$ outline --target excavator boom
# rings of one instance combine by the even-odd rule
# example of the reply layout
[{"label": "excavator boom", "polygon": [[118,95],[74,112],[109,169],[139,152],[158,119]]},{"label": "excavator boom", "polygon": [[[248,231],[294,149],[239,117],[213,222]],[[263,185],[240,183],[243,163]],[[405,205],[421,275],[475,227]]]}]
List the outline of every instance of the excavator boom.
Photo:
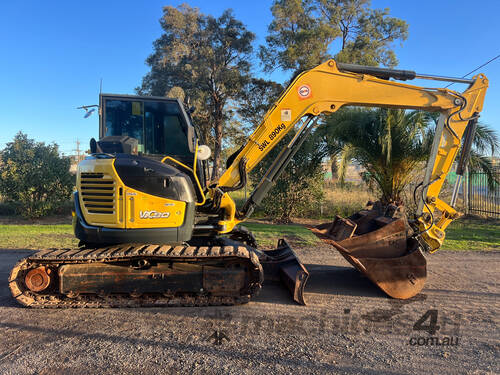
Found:
[{"label": "excavator boom", "polygon": [[[245,144],[230,166],[219,179],[217,188],[226,191],[239,187],[245,177],[290,130],[301,124],[295,136],[287,147],[290,149],[320,114],[334,112],[346,105],[424,110],[441,112],[423,185],[423,199],[419,208],[421,228],[424,232],[424,238],[432,249],[438,248],[443,241],[445,228],[457,214],[455,209],[438,198],[439,193],[456,157],[467,125],[478,117],[482,109],[489,80],[482,74],[476,75],[473,79],[469,79],[423,75],[410,71],[379,68],[337,63],[332,59],[315,68],[298,75],[267,113],[261,123],[250,136]],[[445,88],[426,88],[389,80],[389,78],[406,79],[416,78],[449,81],[470,84],[462,94]],[[245,215],[239,215],[226,196],[224,202],[228,215],[223,224],[226,231],[230,231]],[[268,173],[257,187],[256,192],[246,204],[246,208],[259,203],[265,195],[259,189],[268,191],[271,183]],[[431,217],[436,209],[442,213],[440,221],[431,224]],[[282,170],[284,166],[276,161],[271,168]],[[259,202],[252,201],[255,197]]]},{"label": "excavator boom", "polygon": [[[410,298],[423,288],[426,276],[426,262],[421,252],[421,247],[434,252],[440,247],[444,239],[446,226],[459,215],[453,207],[456,197],[457,187],[451,205],[444,202],[438,196],[460,148],[462,137],[466,132],[466,145],[458,170],[461,175],[474,131],[475,123],[482,109],[488,81],[482,73],[470,79],[423,75],[411,71],[359,66],[350,64],[338,64],[332,59],[325,63],[296,77],[269,111],[220,179],[217,188],[211,191],[212,195],[223,194],[219,199],[227,214],[225,219],[219,223],[228,232],[239,222],[249,217],[256,206],[260,203],[314,126],[320,114],[334,112],[346,105],[411,109],[440,112],[430,157],[428,161],[424,180],[421,184],[421,196],[415,228],[411,229],[401,207],[374,207],[370,210],[364,210],[347,219],[337,218],[333,223],[312,229],[320,238],[333,245],[351,264],[368,277],[386,293],[395,298]],[[297,129],[293,138],[275,160],[242,208],[237,210],[226,192],[241,188],[246,182],[246,176],[291,129]],[[468,88],[461,93],[444,88],[426,88],[389,80],[391,78],[405,80],[417,78],[469,84]]]}]

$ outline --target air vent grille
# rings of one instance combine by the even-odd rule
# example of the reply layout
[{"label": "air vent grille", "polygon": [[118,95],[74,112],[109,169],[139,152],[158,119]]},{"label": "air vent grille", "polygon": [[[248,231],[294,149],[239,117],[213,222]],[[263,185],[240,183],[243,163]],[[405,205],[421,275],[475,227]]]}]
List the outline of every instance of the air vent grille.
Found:
[{"label": "air vent grille", "polygon": [[103,173],[81,173],[80,185],[82,201],[88,213],[95,214],[109,214],[113,215],[115,211],[115,184],[113,179],[105,178]]}]

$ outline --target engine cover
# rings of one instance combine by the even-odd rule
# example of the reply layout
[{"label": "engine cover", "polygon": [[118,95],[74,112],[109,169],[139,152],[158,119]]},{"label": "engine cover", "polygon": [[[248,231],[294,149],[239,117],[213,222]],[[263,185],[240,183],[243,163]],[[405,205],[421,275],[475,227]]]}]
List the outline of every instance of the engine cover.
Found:
[{"label": "engine cover", "polygon": [[95,244],[135,242],[162,243],[173,243],[187,241],[191,238],[193,229],[196,197],[192,183],[188,176],[174,167],[149,158],[126,154],[109,155],[97,154],[86,159],[79,164],[77,179],[77,192],[75,196],[75,235],[83,241]]}]

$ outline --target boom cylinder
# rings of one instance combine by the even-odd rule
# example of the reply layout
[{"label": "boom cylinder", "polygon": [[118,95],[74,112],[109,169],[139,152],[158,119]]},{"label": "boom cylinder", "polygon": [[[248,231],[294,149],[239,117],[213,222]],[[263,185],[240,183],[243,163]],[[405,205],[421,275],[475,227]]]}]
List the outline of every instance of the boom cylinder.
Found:
[{"label": "boom cylinder", "polygon": [[416,73],[415,71],[394,69],[376,67],[359,65],[355,64],[337,63],[337,67],[340,71],[344,71],[363,74],[368,74],[383,79],[388,79],[392,78],[398,80],[412,80],[417,78],[422,79],[434,80],[470,84],[474,83],[474,79],[461,78],[455,77],[439,76]]},{"label": "boom cylinder", "polygon": [[273,163],[243,206],[238,215],[239,220],[249,217],[253,212],[256,206],[259,205],[272,187],[274,183],[282,173],[285,168],[299,149],[315,125],[319,118],[310,116],[306,120],[305,124],[300,129],[295,136],[285,148],[281,151],[279,155]]}]

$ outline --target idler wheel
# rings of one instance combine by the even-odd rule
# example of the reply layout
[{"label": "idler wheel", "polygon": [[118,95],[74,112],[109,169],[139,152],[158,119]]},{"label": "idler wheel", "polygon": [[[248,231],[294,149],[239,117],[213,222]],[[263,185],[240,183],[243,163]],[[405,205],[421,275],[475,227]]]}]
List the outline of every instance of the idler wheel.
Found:
[{"label": "idler wheel", "polygon": [[49,286],[50,282],[50,275],[49,277],[50,270],[46,269],[43,267],[38,267],[40,268],[33,269],[28,272],[25,277],[25,284],[31,291],[38,292],[45,290]]}]

